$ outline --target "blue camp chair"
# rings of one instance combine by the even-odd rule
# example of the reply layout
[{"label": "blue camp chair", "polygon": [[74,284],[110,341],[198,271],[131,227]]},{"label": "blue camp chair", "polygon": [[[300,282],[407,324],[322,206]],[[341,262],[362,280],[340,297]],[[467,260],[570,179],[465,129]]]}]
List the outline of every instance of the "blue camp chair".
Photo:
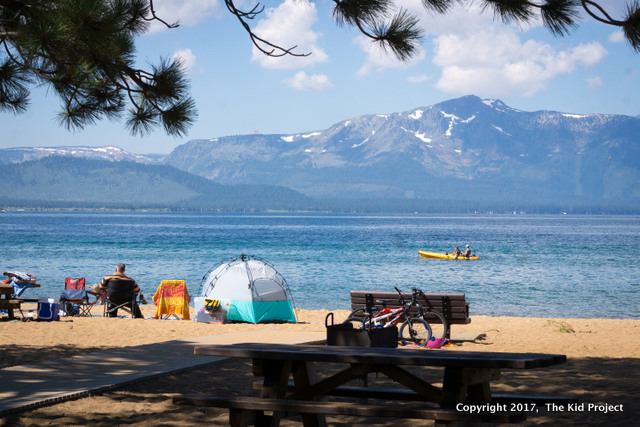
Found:
[{"label": "blue camp chair", "polygon": [[91,316],[91,308],[95,306],[100,300],[101,295],[99,294],[85,289],[85,278],[65,278],[65,288],[60,298],[61,307],[67,316]]}]

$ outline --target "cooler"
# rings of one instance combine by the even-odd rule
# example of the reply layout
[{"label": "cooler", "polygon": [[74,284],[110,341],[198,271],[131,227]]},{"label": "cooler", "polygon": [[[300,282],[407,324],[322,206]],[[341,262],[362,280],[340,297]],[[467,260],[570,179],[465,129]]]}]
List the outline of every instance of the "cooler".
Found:
[{"label": "cooler", "polygon": [[59,315],[60,305],[58,301],[53,299],[40,299],[38,303],[37,314],[37,321],[55,321],[59,320]]},{"label": "cooler", "polygon": [[212,302],[216,300],[202,297],[193,298],[195,311],[194,321],[205,323],[224,323],[227,319],[227,312],[228,302],[225,300],[217,300],[218,304],[214,308]]}]

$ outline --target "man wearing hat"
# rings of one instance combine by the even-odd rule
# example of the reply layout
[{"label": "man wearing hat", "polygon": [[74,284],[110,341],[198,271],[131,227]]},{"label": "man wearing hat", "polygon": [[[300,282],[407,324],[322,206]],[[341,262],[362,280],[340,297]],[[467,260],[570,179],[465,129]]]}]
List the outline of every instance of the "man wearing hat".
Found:
[{"label": "man wearing hat", "polygon": [[466,249],[462,255],[468,259],[471,255],[472,253],[469,245],[466,245]]}]

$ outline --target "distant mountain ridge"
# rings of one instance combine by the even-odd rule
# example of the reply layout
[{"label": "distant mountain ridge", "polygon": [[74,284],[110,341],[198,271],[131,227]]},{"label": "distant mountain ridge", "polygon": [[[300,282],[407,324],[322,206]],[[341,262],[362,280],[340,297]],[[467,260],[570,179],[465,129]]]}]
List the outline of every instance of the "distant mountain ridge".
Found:
[{"label": "distant mountain ridge", "polygon": [[44,149],[29,148],[0,150],[0,163],[8,164],[43,155],[46,150],[64,150],[77,157],[117,160],[123,159],[153,165],[166,164],[226,185],[271,185],[288,188],[317,199],[372,200],[383,199],[463,202],[470,206],[476,203],[616,205],[640,206],[640,117],[600,114],[582,115],[549,111],[527,112],[511,108],[499,100],[483,100],[473,95],[397,113],[364,115],[339,122],[327,129],[296,134],[253,134],[187,141],[165,156],[131,154],[114,147],[63,147]]},{"label": "distant mountain ridge", "polygon": [[169,164],[223,183],[249,183],[265,182],[285,186],[313,196],[434,198],[480,200],[505,200],[543,202],[582,200],[595,202],[640,199],[640,147],[638,143],[640,119],[628,116],[595,114],[579,115],[549,111],[525,112],[511,108],[498,100],[483,100],[473,95],[395,114],[361,116],[340,122],[325,130],[293,135],[245,135],[190,141],[176,148],[164,161]]},{"label": "distant mountain ridge", "polygon": [[118,147],[113,146],[95,147],[71,146],[64,146],[60,147],[19,147],[0,150],[0,164],[9,164],[35,160],[51,156],[68,156],[92,159],[99,159],[111,161],[131,161],[146,164],[160,163],[166,155],[160,154],[140,154],[130,153]]},{"label": "distant mountain ridge", "polygon": [[64,207],[107,208],[152,208],[226,210],[296,210],[307,209],[312,203],[310,199],[290,189],[266,185],[227,185],[215,183],[207,179],[179,170],[167,165],[151,165],[132,162],[112,161],[70,157],[50,156],[42,159],[6,165],[0,175],[0,206],[12,206],[49,208]]}]

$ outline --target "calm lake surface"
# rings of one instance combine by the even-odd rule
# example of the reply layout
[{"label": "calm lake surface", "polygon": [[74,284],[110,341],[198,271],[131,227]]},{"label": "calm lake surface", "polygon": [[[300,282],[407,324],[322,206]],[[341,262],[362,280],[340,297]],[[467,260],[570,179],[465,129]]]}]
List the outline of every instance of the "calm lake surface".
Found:
[{"label": "calm lake surface", "polygon": [[[113,272],[118,261],[127,264],[127,274],[135,278],[149,300],[162,279],[185,279],[192,297],[198,295],[201,279],[211,269],[226,259],[242,254],[255,255],[273,264],[288,282],[296,307],[308,309],[348,309],[350,289],[393,290],[394,285],[405,291],[417,286],[426,292],[465,292],[470,303],[471,315],[493,315],[547,317],[639,318],[640,254],[640,216],[521,215],[446,215],[252,214],[110,212],[10,212],[0,213],[0,268],[34,273],[43,287],[26,290],[24,297],[59,297],[66,277],[85,277],[88,284],[99,283],[103,276]],[[426,259],[419,256],[417,250],[444,252],[467,244],[482,257],[477,261],[458,261]]]}]

